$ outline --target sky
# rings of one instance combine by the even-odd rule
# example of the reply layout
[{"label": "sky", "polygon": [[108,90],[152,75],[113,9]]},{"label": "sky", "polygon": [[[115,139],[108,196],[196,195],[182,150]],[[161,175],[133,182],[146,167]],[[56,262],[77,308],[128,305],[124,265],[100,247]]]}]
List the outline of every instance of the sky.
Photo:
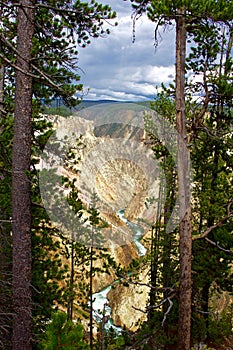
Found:
[{"label": "sky", "polygon": [[132,13],[130,1],[116,0],[98,0],[103,4],[109,4],[117,13],[117,19],[112,22],[118,22],[118,26],[110,28],[111,34],[104,38],[92,39],[92,43],[88,47],[79,49],[79,62],[81,81],[84,86],[84,99],[93,100],[105,99],[103,100],[135,101],[152,100],[155,96],[157,91],[156,87],[160,87],[162,83],[168,84],[174,80],[175,72],[175,39],[174,28],[170,28],[165,31],[161,27],[159,44],[156,49],[154,45],[154,36],[155,24],[148,20],[145,14],[136,22],[136,39],[133,44],[132,37],[133,22],[131,17]]}]

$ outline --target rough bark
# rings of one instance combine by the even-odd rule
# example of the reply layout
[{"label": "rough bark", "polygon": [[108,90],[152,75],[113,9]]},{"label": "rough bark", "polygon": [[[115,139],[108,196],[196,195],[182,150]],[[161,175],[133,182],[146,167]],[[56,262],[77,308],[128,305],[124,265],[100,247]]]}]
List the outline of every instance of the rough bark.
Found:
[{"label": "rough bark", "polygon": [[158,249],[159,249],[158,245],[160,237],[160,219],[159,222],[156,222],[156,226],[153,226],[151,232],[152,232],[151,243],[151,264],[150,273],[151,285],[155,288],[151,288],[149,294],[149,304],[150,308],[148,314],[148,318],[149,320],[153,320],[154,316],[154,310],[153,306],[156,305],[156,292],[155,287],[157,286],[158,270]]},{"label": "rough bark", "polygon": [[186,28],[184,16],[180,13],[177,18],[176,23],[176,116],[177,130],[179,134],[178,141],[178,191],[181,217],[180,218],[180,243],[179,247],[180,251],[180,282],[179,305],[178,345],[179,350],[190,350],[191,328],[191,269],[192,247],[192,230],[191,217],[190,194],[190,163],[189,154],[187,146],[186,116],[185,109],[185,67],[186,45]]},{"label": "rough bark", "polygon": [[[11,330],[12,332],[11,323],[12,304],[11,295],[11,273],[12,269],[11,258],[11,248],[10,229],[9,224],[7,228],[7,226],[3,224],[0,224],[0,349],[7,350],[11,350]],[[4,212],[3,214],[0,209],[1,218],[4,217]]]},{"label": "rough bark", "polygon": [[[90,349],[93,350],[93,244],[90,249],[91,249],[90,258]],[[92,244],[93,242],[93,230],[92,232]]]},{"label": "rough bark", "polygon": [[67,310],[68,318],[69,320],[73,321],[73,317],[74,301],[74,286],[75,268],[75,258],[74,239],[74,235],[72,231],[71,247],[71,251],[70,262],[71,266],[70,277],[69,287],[70,287],[69,293],[70,293],[68,301],[68,306]]},{"label": "rough bark", "polygon": [[[0,108],[4,107],[3,106],[4,100],[4,84],[5,68],[3,64],[0,68]],[[0,48],[1,50],[1,45]]]},{"label": "rough bark", "polygon": [[34,16],[33,3],[29,0],[20,0],[19,5],[17,19],[17,48],[18,54],[16,64],[22,69],[16,72],[15,106],[14,127],[13,153],[12,170],[12,210],[13,226],[12,230],[13,248],[13,342],[12,346],[13,350],[20,349],[27,350],[32,349],[31,334],[32,323],[31,310],[31,290],[30,286],[31,272],[31,219],[30,196],[30,181],[29,176],[31,156],[31,126],[32,104],[32,79],[28,73],[30,72],[30,66],[32,42],[34,27]]},{"label": "rough bark", "polygon": [[[4,92],[5,74],[5,67],[3,63],[1,63],[0,66],[0,117],[2,117],[2,115],[4,104]],[[2,6],[0,6],[0,19],[3,15],[3,13]],[[0,51],[2,51],[2,46],[0,42]]]}]

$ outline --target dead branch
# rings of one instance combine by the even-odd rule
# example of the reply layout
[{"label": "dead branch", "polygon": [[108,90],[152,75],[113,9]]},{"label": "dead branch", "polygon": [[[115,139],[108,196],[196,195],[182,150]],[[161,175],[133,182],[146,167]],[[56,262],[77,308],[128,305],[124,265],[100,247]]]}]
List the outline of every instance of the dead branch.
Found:
[{"label": "dead branch", "polygon": [[233,203],[233,201],[230,201],[228,204],[227,211],[227,215],[216,223],[208,228],[202,233],[198,235],[193,237],[193,241],[207,237],[209,233],[213,231],[215,228],[220,227],[231,217],[233,216],[233,211],[230,211],[231,206]]},{"label": "dead branch", "polygon": [[173,306],[173,303],[170,298],[167,298],[168,303],[169,301],[169,306],[167,310],[164,315],[164,317],[162,323],[162,327],[163,327],[166,320],[167,316],[171,310]]},{"label": "dead branch", "polygon": [[31,284],[30,285],[30,286],[36,293],[41,294],[41,290],[40,292],[36,287]]},{"label": "dead branch", "polygon": [[168,309],[167,310],[164,315],[162,322],[162,327],[163,327],[165,322],[167,318],[167,316],[170,312],[173,306],[173,303],[171,299],[175,297],[176,294],[174,294],[169,297],[168,297],[163,300],[158,304],[147,307],[145,311],[139,308],[132,306],[133,309],[141,312],[147,314],[149,310],[154,309],[156,309],[160,307],[168,301],[169,303]]},{"label": "dead branch", "polygon": [[215,311],[203,311],[196,308],[196,311],[201,314],[212,315],[214,316],[215,320],[219,319],[218,318],[218,311],[217,310]]},{"label": "dead branch", "polygon": [[118,273],[117,276],[125,280],[127,283],[135,285],[149,287],[147,288],[153,289],[159,292],[166,292],[164,291],[176,292],[176,289],[174,284],[172,287],[156,287],[148,283],[139,282],[135,281],[133,281],[129,279],[125,276],[121,274]]},{"label": "dead branch", "polygon": [[142,313],[147,314],[147,309],[146,311],[141,309],[134,306],[131,307],[134,309],[134,310],[142,312]]},{"label": "dead branch", "polygon": [[219,245],[219,242],[215,242],[211,240],[207,237],[205,237],[205,240],[209,243],[215,246],[219,249],[227,253],[233,254],[233,250],[229,249],[226,249],[224,248]]},{"label": "dead branch", "polygon": [[40,204],[41,203],[32,202],[31,204],[36,207],[38,207],[44,209],[45,209],[44,205]]}]

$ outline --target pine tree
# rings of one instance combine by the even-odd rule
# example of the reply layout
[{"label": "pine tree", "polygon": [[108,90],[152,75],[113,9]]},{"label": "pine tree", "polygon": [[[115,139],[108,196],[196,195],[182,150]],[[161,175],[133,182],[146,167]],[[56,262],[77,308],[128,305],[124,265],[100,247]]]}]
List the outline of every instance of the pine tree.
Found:
[{"label": "pine tree", "polygon": [[46,350],[65,349],[69,350],[82,349],[89,349],[88,344],[83,340],[84,334],[83,327],[79,324],[75,325],[71,320],[67,320],[67,316],[66,313],[58,312],[57,313],[53,313],[51,323],[47,327],[46,333],[46,337],[43,342],[43,349]]},{"label": "pine tree", "polygon": [[191,293],[192,289],[191,284],[192,239],[192,224],[190,194],[190,165],[189,140],[187,132],[186,121],[185,88],[185,61],[186,51],[187,31],[191,30],[196,17],[200,20],[213,18],[216,21],[223,21],[229,18],[229,11],[232,15],[232,3],[227,1],[223,4],[218,2],[214,3],[211,1],[205,2],[196,0],[191,2],[185,1],[170,2],[168,1],[149,1],[131,0],[135,16],[135,20],[145,11],[153,22],[157,22],[157,27],[162,24],[170,24],[172,20],[176,22],[176,87],[175,91],[176,101],[176,124],[179,135],[178,140],[178,158],[177,162],[178,176],[178,187],[180,210],[180,270],[179,317],[178,346],[180,350],[190,350],[191,341],[191,302],[192,304]]},{"label": "pine tree", "polygon": [[32,325],[31,302],[31,210],[30,187],[30,181],[29,176],[31,160],[31,127],[32,105],[32,78],[30,75],[31,70],[30,68],[32,44],[32,39],[34,32],[34,7],[32,2],[27,0],[22,0],[18,9],[17,22],[17,51],[21,53],[17,58],[16,65],[22,69],[16,71],[15,95],[14,128],[12,167],[12,218],[13,222],[12,229],[13,255],[12,285],[13,287],[13,335],[12,348],[17,349],[21,348],[28,350],[32,348],[31,339]]},{"label": "pine tree", "polygon": [[[232,193],[231,192],[232,187],[229,172],[231,161],[229,151],[232,147],[230,138],[232,113],[232,101],[229,94],[231,90],[230,76],[232,69],[232,61],[229,56],[229,50],[232,44],[231,23],[227,22],[223,24],[208,23],[208,27],[205,23],[193,31],[192,35],[196,44],[192,49],[187,65],[195,74],[202,72],[204,84],[192,84],[192,91],[203,95],[204,102],[201,107],[196,106],[193,116],[193,146],[192,157],[194,166],[196,170],[194,179],[195,183],[194,192],[197,197],[195,203],[194,210],[199,211],[199,215],[196,215],[195,229],[194,254],[193,269],[199,273],[194,276],[194,282],[196,297],[199,303],[198,309],[202,310],[205,322],[205,336],[209,337],[210,303],[210,292],[213,282],[222,289],[232,290],[231,283],[225,283],[229,274],[230,249],[232,245],[231,236],[226,233],[231,232],[230,207]],[[224,227],[221,225],[210,231],[202,241],[196,241],[196,237],[201,236],[209,228],[214,227],[216,222],[220,221],[225,217]],[[216,242],[223,248],[218,248]]]},{"label": "pine tree", "polygon": [[[8,10],[10,20],[4,20],[1,32],[1,59],[8,69],[15,69],[16,73],[6,82],[15,88],[14,127],[13,157],[12,166],[13,177],[12,181],[13,227],[13,303],[14,307],[13,328],[13,348],[31,349],[31,287],[30,283],[31,275],[31,217],[30,178],[31,146],[32,96],[45,99],[59,95],[71,106],[78,100],[72,96],[81,89],[80,84],[69,84],[74,80],[79,81],[79,76],[72,71],[75,67],[73,60],[76,52],[71,46],[77,42],[82,45],[90,43],[90,36],[97,37],[105,33],[102,28],[102,19],[115,17],[110,11],[109,5],[103,6],[97,3],[88,4],[79,2],[73,3],[67,3],[49,1],[45,3],[23,0],[16,4],[8,3],[2,5],[2,10],[5,14]],[[17,38],[17,47],[15,47],[15,38]]]}]

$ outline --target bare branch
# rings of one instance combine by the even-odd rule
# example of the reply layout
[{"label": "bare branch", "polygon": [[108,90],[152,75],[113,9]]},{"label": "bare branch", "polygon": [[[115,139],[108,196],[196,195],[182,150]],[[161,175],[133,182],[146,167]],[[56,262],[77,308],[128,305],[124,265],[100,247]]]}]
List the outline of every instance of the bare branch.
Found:
[{"label": "bare branch", "polygon": [[173,306],[173,303],[171,299],[175,297],[176,294],[174,294],[169,297],[168,297],[163,300],[158,304],[147,307],[145,311],[139,308],[132,306],[133,309],[141,312],[147,314],[149,310],[158,308],[160,307],[168,301],[169,302],[169,306],[167,310],[164,315],[162,322],[162,327],[163,327],[166,320],[167,316],[171,310]]},{"label": "bare branch", "polygon": [[31,283],[30,286],[36,293],[41,294],[41,290],[40,292],[36,287],[35,289],[35,285],[34,287]]},{"label": "bare branch", "polygon": [[145,314],[147,314],[148,311],[146,309],[146,311],[141,309],[134,306],[132,306],[133,309],[137,311],[139,311]]},{"label": "bare branch", "polygon": [[7,111],[0,107],[0,114],[1,112],[4,116],[7,115]]},{"label": "bare branch", "polygon": [[220,242],[215,242],[211,240],[207,237],[205,237],[205,240],[211,244],[215,246],[221,250],[227,253],[233,254],[233,250],[229,249],[226,249],[220,246],[219,243]]},{"label": "bare branch", "polygon": [[167,316],[171,310],[173,306],[173,303],[170,298],[167,298],[168,303],[169,301],[169,306],[167,310],[164,315],[164,317],[162,323],[162,327],[163,327],[166,320]]},{"label": "bare branch", "polygon": [[[44,78],[48,85],[48,82],[50,86],[54,88],[58,91],[62,93],[63,93],[63,89],[58,85],[53,82],[49,77],[47,74],[46,74],[41,70],[34,65],[32,63],[32,68],[36,70],[41,76],[42,77]],[[42,78],[38,77],[36,77],[40,79]]]},{"label": "bare branch", "polygon": [[[158,308],[163,305],[167,301],[174,298],[176,295],[176,293],[173,294],[166,298],[162,300],[159,304],[155,305],[148,306],[147,308],[148,312],[149,310]],[[170,304],[170,301],[169,302]]]},{"label": "bare branch", "polygon": [[204,311],[197,309],[196,310],[197,312],[203,314],[209,315],[213,315],[216,321],[218,318],[218,311],[217,310],[215,311]]},{"label": "bare branch", "polygon": [[36,207],[38,207],[44,209],[44,206],[41,204],[36,202],[32,202],[31,204]]},{"label": "bare branch", "polygon": [[220,227],[231,217],[233,216],[233,211],[230,211],[231,206],[233,203],[233,201],[231,201],[228,203],[227,212],[227,216],[220,220],[215,224],[206,229],[204,232],[198,235],[193,237],[193,241],[207,237],[209,233],[213,231],[215,228]]},{"label": "bare branch", "polygon": [[135,285],[144,286],[148,287],[148,288],[156,290],[160,292],[168,291],[172,292],[176,292],[176,289],[174,284],[172,287],[156,287],[148,283],[136,282],[129,279],[123,275],[121,274],[117,274],[117,276],[118,276],[126,281],[127,283]]}]

